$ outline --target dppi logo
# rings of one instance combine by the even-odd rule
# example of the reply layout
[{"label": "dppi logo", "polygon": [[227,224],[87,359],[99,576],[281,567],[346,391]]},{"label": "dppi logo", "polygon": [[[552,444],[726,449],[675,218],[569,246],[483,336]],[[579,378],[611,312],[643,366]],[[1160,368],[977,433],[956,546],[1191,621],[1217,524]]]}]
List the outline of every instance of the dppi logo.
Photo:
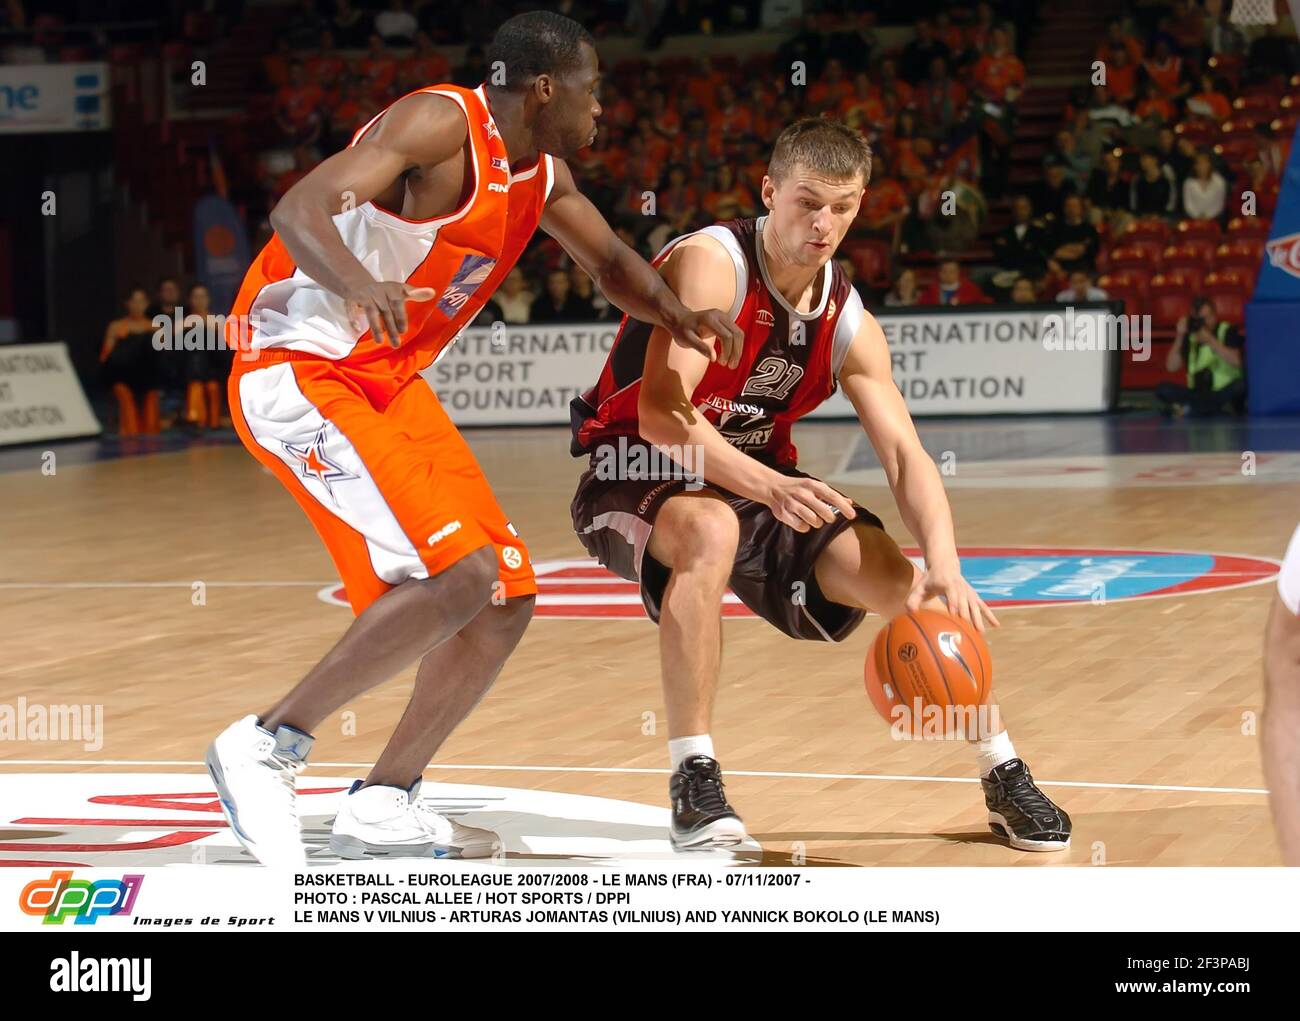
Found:
[{"label": "dppi logo", "polygon": [[94,924],[100,917],[107,915],[130,915],[144,878],[143,875],[126,874],[119,880],[73,880],[71,871],[53,871],[49,879],[34,881],[25,886],[19,896],[19,907],[26,914],[44,917],[44,924],[61,925],[67,917],[73,917],[78,925]]},{"label": "dppi logo", "polygon": [[1271,240],[1267,243],[1266,250],[1270,264],[1296,277],[1300,277],[1300,233],[1295,233]]}]

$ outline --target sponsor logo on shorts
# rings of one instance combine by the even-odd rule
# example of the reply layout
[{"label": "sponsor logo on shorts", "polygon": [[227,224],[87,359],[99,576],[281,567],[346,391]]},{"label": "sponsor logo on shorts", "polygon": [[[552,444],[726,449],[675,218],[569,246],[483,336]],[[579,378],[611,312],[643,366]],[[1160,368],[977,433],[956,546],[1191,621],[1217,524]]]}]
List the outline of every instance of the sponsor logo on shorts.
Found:
[{"label": "sponsor logo on shorts", "polygon": [[655,499],[660,494],[666,489],[674,485],[672,481],[659,484],[648,492],[638,505],[637,511],[639,515],[644,515]]},{"label": "sponsor logo on shorts", "polygon": [[283,442],[283,446],[292,461],[296,462],[300,476],[305,479],[314,479],[324,486],[331,500],[337,502],[331,485],[337,481],[356,480],[358,476],[348,471],[325,454],[326,430],[323,424],[306,447]]},{"label": "sponsor logo on shorts", "polygon": [[502,558],[507,567],[513,570],[518,569],[522,564],[522,556],[519,550],[512,546],[505,546],[502,551]]},{"label": "sponsor logo on shorts", "polygon": [[459,530],[462,526],[460,520],[454,520],[433,533],[427,538],[427,545],[432,546]]}]

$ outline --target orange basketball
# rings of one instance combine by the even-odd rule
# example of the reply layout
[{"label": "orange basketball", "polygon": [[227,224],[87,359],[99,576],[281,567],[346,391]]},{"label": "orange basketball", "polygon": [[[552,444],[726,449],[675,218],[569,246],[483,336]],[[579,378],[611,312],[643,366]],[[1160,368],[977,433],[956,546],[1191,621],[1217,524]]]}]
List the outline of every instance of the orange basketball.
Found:
[{"label": "orange basketball", "polygon": [[865,680],[868,697],[883,719],[914,737],[949,736],[962,731],[962,714],[944,710],[986,706],[991,692],[991,658],[984,640],[972,625],[946,613],[922,609],[896,616],[877,635],[866,659]]}]

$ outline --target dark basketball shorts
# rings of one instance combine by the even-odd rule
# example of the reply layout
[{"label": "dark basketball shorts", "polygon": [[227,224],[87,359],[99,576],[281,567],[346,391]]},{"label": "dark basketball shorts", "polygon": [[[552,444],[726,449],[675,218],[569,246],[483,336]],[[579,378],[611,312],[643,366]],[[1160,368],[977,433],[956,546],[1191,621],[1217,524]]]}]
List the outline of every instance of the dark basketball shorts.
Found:
[{"label": "dark basketball shorts", "polygon": [[[779,521],[766,505],[707,484],[703,487],[721,495],[736,513],[741,531],[729,587],[745,606],[789,636],[798,639],[839,642],[849,635],[866,615],[862,609],[832,602],[820,590],[813,570],[816,559],[836,536],[856,522],[884,529],[879,517],[854,502],[856,518],[850,521],[837,513],[835,521],[802,533]],[[582,544],[603,566],[628,581],[639,582],[641,598],[649,616],[657,623],[664,593],[671,571],[652,557],[647,549],[657,513],[667,499],[686,491],[692,482],[685,478],[608,479],[597,476],[594,461],[581,477],[571,507],[572,523]],[[795,469],[779,469],[789,476],[811,477]]]}]

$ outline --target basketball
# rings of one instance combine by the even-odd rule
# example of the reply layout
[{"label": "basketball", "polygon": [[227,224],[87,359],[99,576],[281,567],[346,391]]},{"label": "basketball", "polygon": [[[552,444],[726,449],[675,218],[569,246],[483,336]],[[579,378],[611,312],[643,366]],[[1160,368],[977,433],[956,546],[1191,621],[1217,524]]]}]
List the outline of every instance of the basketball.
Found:
[{"label": "basketball", "polygon": [[946,710],[985,706],[991,690],[991,659],[986,643],[971,624],[945,613],[923,609],[895,616],[876,636],[866,660],[865,681],[868,697],[879,714],[892,725],[900,725],[914,737],[950,736],[961,728],[961,715]]}]

